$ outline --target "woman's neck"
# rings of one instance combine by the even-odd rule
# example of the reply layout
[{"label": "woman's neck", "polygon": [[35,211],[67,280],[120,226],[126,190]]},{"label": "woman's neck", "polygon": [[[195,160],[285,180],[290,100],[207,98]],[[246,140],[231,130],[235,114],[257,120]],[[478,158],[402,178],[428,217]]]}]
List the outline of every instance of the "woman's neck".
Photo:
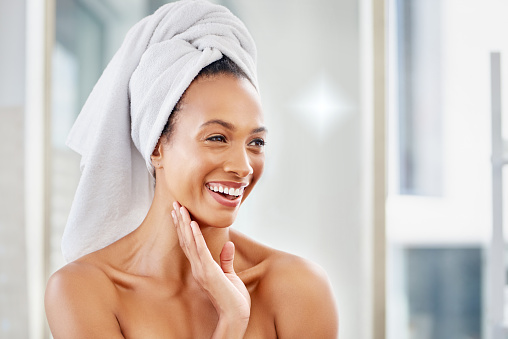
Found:
[{"label": "woman's neck", "polygon": [[[124,256],[126,261],[122,265],[130,272],[137,275],[149,276],[160,279],[185,280],[191,276],[190,264],[179,244],[178,236],[171,217],[173,198],[166,196],[156,190],[154,199],[147,215],[143,222],[136,230],[126,237],[126,249],[129,255]],[[209,227],[201,227],[201,231],[214,260],[218,263],[222,248],[229,239],[229,228],[218,228],[207,226]]]}]

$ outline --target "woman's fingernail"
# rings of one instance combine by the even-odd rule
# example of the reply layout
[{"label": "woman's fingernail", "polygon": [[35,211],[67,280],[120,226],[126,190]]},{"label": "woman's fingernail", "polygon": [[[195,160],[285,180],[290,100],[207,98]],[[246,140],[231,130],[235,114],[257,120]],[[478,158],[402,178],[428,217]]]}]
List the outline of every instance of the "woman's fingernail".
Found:
[{"label": "woman's fingernail", "polygon": [[175,218],[176,220],[176,215],[174,209],[172,212],[171,210],[171,214],[174,220]]},{"label": "woman's fingernail", "polygon": [[175,210],[178,208],[177,203],[175,202],[173,202],[173,206]]}]

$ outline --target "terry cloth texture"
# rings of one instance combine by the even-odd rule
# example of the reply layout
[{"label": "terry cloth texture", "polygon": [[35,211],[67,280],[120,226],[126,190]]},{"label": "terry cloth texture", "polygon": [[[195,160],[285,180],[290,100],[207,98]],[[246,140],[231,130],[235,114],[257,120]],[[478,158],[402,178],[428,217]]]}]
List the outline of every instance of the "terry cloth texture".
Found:
[{"label": "terry cloth texture", "polygon": [[184,92],[201,69],[226,55],[242,69],[257,89],[256,68],[256,48],[253,40],[243,23],[226,8],[203,0],[184,0],[165,5],[130,29],[122,45],[106,68],[87,100],[68,137],[67,145],[81,155],[81,177],[63,236],[62,249],[66,261],[73,261],[82,256],[105,247],[128,234],[138,227],[146,215],[153,199],[154,171],[150,158],[172,110]]}]

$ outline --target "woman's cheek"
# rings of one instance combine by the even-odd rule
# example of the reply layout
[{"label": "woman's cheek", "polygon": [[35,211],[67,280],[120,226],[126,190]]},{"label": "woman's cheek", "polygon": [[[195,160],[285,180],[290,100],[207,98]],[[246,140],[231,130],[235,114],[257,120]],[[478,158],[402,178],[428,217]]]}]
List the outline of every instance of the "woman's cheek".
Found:
[{"label": "woman's cheek", "polygon": [[262,154],[258,160],[257,158],[256,165],[257,169],[254,169],[255,174],[257,178],[257,180],[260,178],[264,171],[265,158],[264,153],[263,156]]},{"label": "woman's cheek", "polygon": [[265,158],[264,154],[260,154],[253,162],[253,182],[255,183],[259,180],[262,175],[264,171]]}]

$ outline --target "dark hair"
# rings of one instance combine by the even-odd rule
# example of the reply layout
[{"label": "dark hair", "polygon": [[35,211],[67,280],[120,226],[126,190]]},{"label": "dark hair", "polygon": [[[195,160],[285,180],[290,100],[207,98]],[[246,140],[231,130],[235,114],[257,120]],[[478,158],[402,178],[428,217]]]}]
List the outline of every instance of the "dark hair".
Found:
[{"label": "dark hair", "polygon": [[[210,64],[202,69],[194,79],[196,80],[202,77],[209,78],[218,75],[226,75],[224,74],[232,75],[237,78],[242,78],[249,79],[243,70],[227,56],[223,55],[222,58]],[[184,92],[179,100],[176,104],[172,111],[168,120],[161,134],[161,138],[164,137],[166,142],[168,142],[172,134],[176,120],[177,120],[178,114],[182,107],[186,92]]]}]

